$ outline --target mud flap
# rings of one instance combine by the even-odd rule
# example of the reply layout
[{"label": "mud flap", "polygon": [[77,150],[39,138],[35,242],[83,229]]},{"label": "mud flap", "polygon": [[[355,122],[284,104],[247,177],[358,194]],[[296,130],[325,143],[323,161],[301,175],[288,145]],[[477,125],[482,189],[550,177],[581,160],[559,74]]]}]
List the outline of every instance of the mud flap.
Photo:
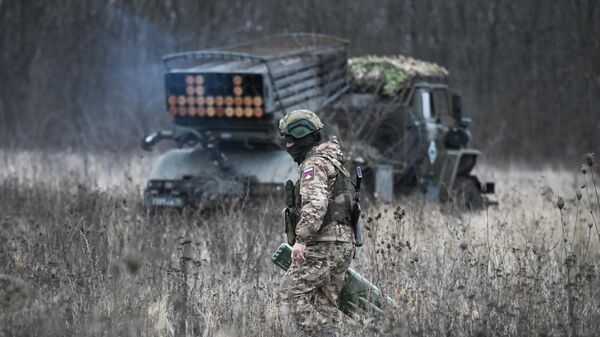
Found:
[{"label": "mud flap", "polygon": [[375,198],[381,201],[386,202],[390,202],[393,198],[393,187],[394,183],[393,176],[393,165],[377,165],[375,168]]}]

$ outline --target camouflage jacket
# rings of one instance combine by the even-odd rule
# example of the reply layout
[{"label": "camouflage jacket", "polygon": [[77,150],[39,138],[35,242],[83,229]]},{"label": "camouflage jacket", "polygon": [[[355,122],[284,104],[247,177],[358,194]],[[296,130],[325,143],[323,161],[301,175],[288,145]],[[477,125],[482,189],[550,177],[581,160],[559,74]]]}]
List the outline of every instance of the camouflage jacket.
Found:
[{"label": "camouflage jacket", "polygon": [[353,242],[354,237],[353,229],[349,226],[337,223],[323,223],[330,203],[332,199],[337,173],[336,166],[341,167],[345,161],[345,157],[335,136],[332,140],[318,145],[309,151],[305,159],[299,167],[299,191],[301,202],[300,220],[296,226],[296,241],[303,244],[326,241]]}]

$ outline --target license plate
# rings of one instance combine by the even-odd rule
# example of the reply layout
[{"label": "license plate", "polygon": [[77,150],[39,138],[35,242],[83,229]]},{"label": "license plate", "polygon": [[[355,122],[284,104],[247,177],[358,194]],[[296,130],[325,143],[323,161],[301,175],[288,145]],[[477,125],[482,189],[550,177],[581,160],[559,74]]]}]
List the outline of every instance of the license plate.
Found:
[{"label": "license plate", "polygon": [[153,196],[155,197],[151,197],[151,204],[154,206],[180,207],[184,207],[184,202],[183,198],[179,197],[167,196]]}]

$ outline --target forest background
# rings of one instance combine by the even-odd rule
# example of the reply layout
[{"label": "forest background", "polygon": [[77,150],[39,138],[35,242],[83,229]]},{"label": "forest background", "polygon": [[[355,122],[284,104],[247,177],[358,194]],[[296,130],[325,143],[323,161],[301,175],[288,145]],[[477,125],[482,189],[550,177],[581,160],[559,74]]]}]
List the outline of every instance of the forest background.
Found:
[{"label": "forest background", "polygon": [[471,1],[467,0],[333,1],[266,1],[124,0],[87,1],[59,0],[31,1],[0,0],[0,147],[7,149],[71,149],[124,151],[138,148],[141,138],[149,131],[170,126],[170,119],[164,108],[163,69],[160,62],[161,55],[174,52],[209,48],[285,32],[313,32],[335,35],[349,40],[351,56],[372,54],[385,55],[400,53],[438,63],[450,70],[452,88],[463,95],[466,114],[473,117],[474,144],[497,164],[515,160],[544,165],[580,163],[583,153],[597,151],[600,141],[600,5],[597,0],[553,1],[533,0]]}]

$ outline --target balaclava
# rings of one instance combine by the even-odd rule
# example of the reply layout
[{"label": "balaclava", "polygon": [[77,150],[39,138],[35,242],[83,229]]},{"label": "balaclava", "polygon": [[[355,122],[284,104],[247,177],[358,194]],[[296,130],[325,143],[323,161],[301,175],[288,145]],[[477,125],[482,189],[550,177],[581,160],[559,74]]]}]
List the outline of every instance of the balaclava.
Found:
[{"label": "balaclava", "polygon": [[301,138],[296,139],[288,135],[285,138],[286,147],[286,151],[291,155],[293,159],[296,163],[301,164],[304,160],[306,158],[306,154],[315,146],[319,144],[321,140],[321,135],[318,131],[309,134]]}]

